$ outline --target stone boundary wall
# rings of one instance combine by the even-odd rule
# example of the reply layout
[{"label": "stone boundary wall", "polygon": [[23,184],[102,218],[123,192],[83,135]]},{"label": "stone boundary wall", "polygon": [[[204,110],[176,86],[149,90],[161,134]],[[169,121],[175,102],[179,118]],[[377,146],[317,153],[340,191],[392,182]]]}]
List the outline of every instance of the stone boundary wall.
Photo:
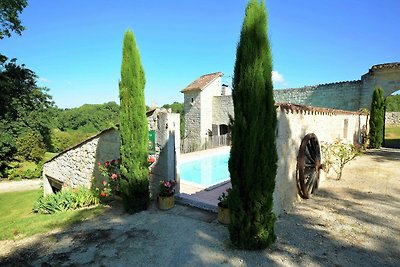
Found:
[{"label": "stone boundary wall", "polygon": [[[120,137],[119,130],[115,128],[110,128],[61,153],[49,161],[44,164],[42,177],[44,186],[44,195],[54,193],[53,189],[74,188],[81,186],[89,188],[100,186],[101,181],[104,179],[99,172],[97,163],[120,158],[119,148],[120,146]],[[166,109],[148,111],[147,116],[149,130],[156,130],[156,161],[152,166],[150,174],[150,191],[152,196],[158,193],[158,185],[160,180],[167,180],[171,179],[179,181],[179,167],[178,163],[180,152],[180,121],[179,114],[169,113]]]},{"label": "stone boundary wall", "polygon": [[119,158],[119,145],[120,141],[119,130],[112,128],[102,132],[63,152],[51,160],[44,164],[43,171],[43,181],[44,193],[45,195],[53,193],[52,185],[55,187],[62,187],[60,189],[65,187],[74,188],[81,186],[90,188],[92,185],[93,177],[100,178],[100,174],[97,169],[97,162],[104,162]]},{"label": "stone boundary wall", "polygon": [[385,117],[385,124],[388,125],[400,125],[400,112],[386,112]]},{"label": "stone boundary wall", "polygon": [[[368,116],[355,112],[311,107],[289,104],[277,104],[277,120],[276,139],[278,158],[278,166],[274,196],[274,210],[276,214],[280,214],[284,211],[292,208],[295,202],[301,200],[297,193],[296,176],[297,157],[301,142],[305,135],[309,133],[315,133],[321,146],[324,143],[331,143],[338,139],[345,143],[360,143],[361,139],[361,129],[368,126]],[[320,185],[323,185],[323,180],[324,172],[321,171],[322,179]]]},{"label": "stone boundary wall", "polygon": [[355,111],[359,109],[360,101],[360,94],[362,87],[362,80],[357,80],[355,81],[350,81],[324,84],[299,88],[276,90],[274,90],[274,98],[276,102],[283,103],[292,103],[302,105],[312,106]]}]

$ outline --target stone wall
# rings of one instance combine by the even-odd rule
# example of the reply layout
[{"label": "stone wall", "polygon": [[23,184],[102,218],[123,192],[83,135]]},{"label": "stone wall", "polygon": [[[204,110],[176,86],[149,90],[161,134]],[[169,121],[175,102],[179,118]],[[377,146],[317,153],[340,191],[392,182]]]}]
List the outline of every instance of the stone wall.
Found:
[{"label": "stone wall", "polygon": [[93,177],[100,178],[100,175],[97,169],[97,163],[119,158],[119,146],[120,138],[118,129],[111,128],[81,143],[74,147],[63,152],[48,162],[44,164],[43,171],[44,193],[45,195],[53,192],[52,186],[56,188],[63,187],[75,188],[81,186],[92,187]]},{"label": "stone wall", "polygon": [[362,85],[362,81],[351,81],[347,82],[342,82],[326,84],[311,86],[307,86],[302,88],[278,90],[274,90],[274,98],[276,103],[292,103],[296,104],[337,109],[351,110],[353,111],[359,109],[360,96],[360,92]]},{"label": "stone wall", "polygon": [[278,214],[293,207],[294,203],[300,199],[297,193],[296,178],[296,169],[298,152],[302,139],[309,133],[315,133],[320,143],[331,143],[338,139],[345,143],[359,143],[361,140],[361,129],[368,126],[367,116],[354,112],[311,107],[300,106],[288,104],[281,104],[277,106],[277,133],[276,140],[278,156],[278,166],[274,196],[274,211]]},{"label": "stone wall", "polygon": [[384,91],[384,96],[386,97],[399,90],[400,90],[400,61],[395,63],[391,63],[375,65],[369,69],[368,73],[364,74],[361,78],[363,85],[360,95],[360,107],[370,108],[373,92],[376,87],[381,87]]},{"label": "stone wall", "polygon": [[213,118],[212,123],[217,125],[226,124],[224,125],[229,125],[229,115],[234,116],[233,100],[231,95],[227,95],[223,96],[217,96],[213,98],[213,102],[212,106],[213,112]]},{"label": "stone wall", "polygon": [[184,113],[185,129],[184,136],[185,134],[185,139],[192,143],[196,144],[200,144],[201,140],[200,136],[201,132],[201,102],[200,91],[191,91],[189,92],[185,92],[184,97]]},{"label": "stone wall", "polygon": [[[43,171],[44,193],[45,195],[53,193],[54,189],[71,188],[75,188],[80,186],[89,187],[96,186],[98,182],[103,179],[98,170],[98,163],[120,158],[119,150],[120,142],[119,130],[112,128],[102,132],[63,152],[51,160],[44,164]],[[158,193],[158,185],[160,180],[167,180],[171,179],[179,181],[179,167],[178,163],[180,152],[180,118],[179,114],[173,114],[164,109],[150,111],[147,118],[149,130],[156,130],[156,163],[152,164],[150,179],[150,190],[152,197]]]},{"label": "stone wall", "polygon": [[400,125],[400,112],[386,112],[385,117],[385,124],[388,125]]}]

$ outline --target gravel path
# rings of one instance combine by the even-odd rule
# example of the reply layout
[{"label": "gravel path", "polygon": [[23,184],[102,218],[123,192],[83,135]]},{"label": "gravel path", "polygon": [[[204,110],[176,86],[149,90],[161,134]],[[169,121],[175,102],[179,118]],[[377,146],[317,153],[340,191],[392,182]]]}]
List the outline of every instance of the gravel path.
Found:
[{"label": "gravel path", "polygon": [[0,193],[9,192],[22,191],[38,189],[41,187],[42,183],[42,179],[34,179],[30,180],[12,181],[0,181]]},{"label": "gravel path", "polygon": [[0,241],[0,266],[26,265],[41,266],[68,266],[72,265],[105,266],[292,266],[400,266],[400,150],[378,150],[369,152],[345,167],[342,181],[328,179],[312,199],[298,203],[295,209],[279,217],[276,224],[277,241],[271,248],[261,251],[247,251],[237,250],[231,247],[227,228],[215,222],[215,215],[192,208],[178,205],[169,211],[163,212],[152,207],[147,211],[132,215],[124,214],[119,206],[110,208],[106,213],[95,219],[63,231],[39,235],[20,241]]}]

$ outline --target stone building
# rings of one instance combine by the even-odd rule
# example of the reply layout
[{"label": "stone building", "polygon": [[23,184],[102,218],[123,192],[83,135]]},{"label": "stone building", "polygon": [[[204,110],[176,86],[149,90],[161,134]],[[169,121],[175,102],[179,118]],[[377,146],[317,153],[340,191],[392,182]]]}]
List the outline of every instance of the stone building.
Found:
[{"label": "stone building", "polygon": [[[275,103],[289,103],[308,106],[328,108],[352,111],[356,111],[362,108],[369,108],[372,98],[373,91],[377,86],[381,86],[385,92],[385,97],[400,89],[400,62],[373,65],[366,74],[362,75],[361,80],[331,83],[292,89],[274,90]],[[233,107],[233,102],[229,88],[221,84],[221,79],[223,73],[217,72],[204,75],[194,81],[181,91],[184,95],[185,125],[185,138],[183,141],[190,143],[195,147],[202,146],[212,138],[226,135],[229,131],[229,116],[234,116]]]},{"label": "stone building", "polygon": [[[111,128],[101,132],[70,148],[62,152],[55,157],[44,164],[42,176],[43,180],[44,195],[50,194],[65,188],[76,188],[82,186],[89,188],[98,186],[102,178],[98,168],[98,162],[102,162],[109,161],[120,158],[120,136],[118,128]],[[152,166],[150,180],[150,191],[153,195],[157,194],[158,186],[160,180],[167,180],[171,179],[179,181],[179,169],[177,168],[180,151],[180,121],[179,114],[175,114],[163,109],[151,109],[147,114],[149,133],[154,133],[154,144],[150,144],[151,140],[149,142],[149,146],[153,146],[153,153],[157,160]]]}]

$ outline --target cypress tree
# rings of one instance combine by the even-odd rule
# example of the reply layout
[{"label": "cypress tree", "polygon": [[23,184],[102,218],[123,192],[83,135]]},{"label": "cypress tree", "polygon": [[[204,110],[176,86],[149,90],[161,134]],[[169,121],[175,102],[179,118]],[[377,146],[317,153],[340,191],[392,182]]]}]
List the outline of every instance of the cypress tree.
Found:
[{"label": "cypress tree", "polygon": [[378,87],[374,89],[371,107],[371,111],[369,123],[370,127],[370,141],[369,148],[380,148],[383,142],[384,115],[385,117],[384,110],[385,101],[384,98],[384,92],[382,88]]},{"label": "cypress tree", "polygon": [[131,213],[147,209],[149,201],[149,182],[147,164],[147,159],[148,153],[147,149],[148,139],[148,128],[146,114],[146,109],[144,95],[145,77],[139,54],[133,32],[131,30],[127,30],[124,36],[121,71],[121,79],[119,84],[120,106],[120,111],[119,115],[120,121],[120,131],[121,137],[120,146],[120,150],[122,162],[120,167],[121,175],[120,186],[123,205],[127,212]]},{"label": "cypress tree", "polygon": [[275,216],[273,212],[273,194],[275,183],[277,155],[275,138],[276,116],[276,110],[274,106],[272,76],[272,62],[269,41],[267,35],[267,18],[265,2],[261,3],[257,0],[250,0],[246,8],[245,16],[238,45],[234,70],[233,86],[234,118],[231,122],[232,130],[232,143],[229,164],[229,169],[231,177],[232,189],[229,195],[229,204],[231,222],[229,226],[230,238],[233,244],[239,248],[250,249],[262,249],[274,242],[276,238],[274,231]]}]

